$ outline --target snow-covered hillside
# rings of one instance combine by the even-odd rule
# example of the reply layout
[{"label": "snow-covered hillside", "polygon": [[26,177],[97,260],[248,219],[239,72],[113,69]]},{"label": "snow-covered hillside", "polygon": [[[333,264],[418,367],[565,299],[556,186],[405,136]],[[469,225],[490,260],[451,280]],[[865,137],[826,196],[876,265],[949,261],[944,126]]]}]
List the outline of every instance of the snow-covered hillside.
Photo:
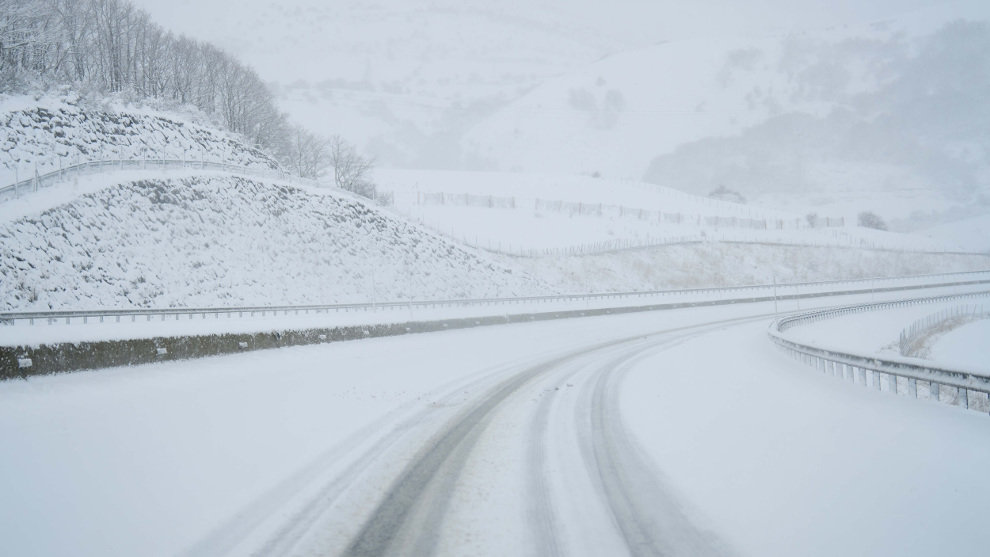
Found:
[{"label": "snow-covered hillside", "polygon": [[[864,125],[888,109],[895,118],[908,106],[880,106],[884,100],[908,100],[919,95],[939,95],[932,102],[948,101],[950,92],[956,90],[955,72],[982,72],[978,43],[986,32],[978,27],[967,29],[949,22],[970,14],[954,12],[907,16],[872,26],[838,28],[814,33],[755,39],[730,37],[673,42],[618,54],[545,83],[477,126],[465,137],[471,151],[502,169],[585,172],[598,171],[609,176],[640,178],[654,157],[674,152],[678,147],[701,139],[730,137],[783,115],[801,115],[812,124],[830,115]],[[646,174],[671,186],[714,189],[719,180],[740,181],[729,172],[698,185],[692,178],[663,174],[660,161]],[[956,98],[953,113],[982,112],[981,94],[974,90]],[[916,114],[917,132],[925,134],[939,130],[961,131],[955,122],[921,121],[925,114]],[[761,160],[724,160],[721,165],[752,166]],[[985,79],[971,75],[970,88],[982,91]],[[778,181],[763,186],[781,189],[800,185]],[[787,154],[795,148],[783,142],[773,145]],[[929,87],[943,79],[948,80],[934,91]],[[867,161],[882,153],[864,153]]]},{"label": "snow-covered hillside", "polygon": [[562,291],[581,292],[591,283],[599,291],[633,291],[739,285],[850,279],[990,269],[990,256],[922,254],[834,247],[786,246],[743,243],[702,242],[691,244],[663,246],[580,256],[557,255],[537,258],[507,258],[508,262],[517,265]]},{"label": "snow-covered hillside", "polygon": [[[662,6],[630,0],[596,7],[590,2],[478,2],[388,0],[371,4],[349,0],[329,6],[315,0],[296,0],[286,3],[248,2],[234,14],[219,0],[179,3],[144,0],[139,2],[174,27],[244,53],[276,87],[282,104],[295,119],[324,134],[342,133],[385,166],[589,174],[648,181],[704,195],[721,186],[742,193],[750,202],[805,214],[815,212],[854,219],[859,212],[871,211],[908,232],[955,219],[964,207],[968,217],[988,213],[990,160],[987,156],[986,63],[990,9],[981,2],[901,2],[813,6],[777,2],[772,10],[696,3],[667,14]],[[294,63],[284,64],[286,50]]]},{"label": "snow-covered hillside", "polygon": [[277,163],[268,155],[244,143],[238,136],[220,131],[206,123],[198,123],[188,114],[171,113],[110,101],[99,103],[72,95],[57,97],[0,96],[0,186],[32,176],[36,169],[41,173],[79,162],[107,159],[177,159],[219,161],[250,167],[277,168]]},{"label": "snow-covered hillside", "polygon": [[39,213],[0,224],[0,307],[9,310],[138,307],[189,307],[247,305],[311,304],[359,301],[527,295],[545,291],[535,281],[475,251],[464,248],[355,199],[323,191],[233,177],[202,176],[179,179],[150,180],[113,185]]}]

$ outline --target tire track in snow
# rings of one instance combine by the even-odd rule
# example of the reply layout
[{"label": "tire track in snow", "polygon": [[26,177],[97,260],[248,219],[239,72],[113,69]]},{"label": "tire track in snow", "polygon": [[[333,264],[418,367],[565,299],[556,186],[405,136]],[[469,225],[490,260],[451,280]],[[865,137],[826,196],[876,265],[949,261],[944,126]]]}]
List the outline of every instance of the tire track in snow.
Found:
[{"label": "tire track in snow", "polygon": [[[417,411],[411,410],[423,403],[418,400],[407,403],[355,432],[342,442],[324,453],[308,465],[264,494],[184,552],[184,557],[201,557],[239,554],[246,550],[259,555],[290,555],[306,536],[333,507],[347,490],[362,478],[362,474],[377,461],[388,456],[392,450],[400,452],[410,443],[417,441],[414,434],[419,427],[437,427],[431,422],[437,412],[436,405]],[[421,398],[436,399],[442,407],[456,404],[452,399],[486,384],[510,370],[517,369],[519,364],[502,364],[453,381],[425,394]],[[266,537],[260,547],[248,550],[244,543],[257,530],[263,527],[274,511],[287,513],[291,518],[284,520],[282,526]],[[350,463],[335,475],[329,476],[324,471],[350,459]],[[303,502],[293,506],[293,501],[301,497]]]},{"label": "tire track in snow", "polygon": [[591,423],[583,453],[591,459],[586,464],[599,485],[630,554],[634,556],[654,556],[677,555],[706,556],[726,555],[730,553],[714,533],[701,530],[689,519],[677,496],[666,486],[662,475],[629,436],[622,422],[618,398],[620,385],[627,372],[641,359],[649,355],[710,331],[714,326],[705,330],[678,336],[655,345],[631,352],[601,368],[593,382],[587,383],[580,412]]},{"label": "tire track in snow", "polygon": [[[599,368],[596,382],[587,382],[593,387],[590,454],[595,458],[585,463],[601,480],[601,489],[630,552],[635,555],[667,555],[680,544],[658,538],[651,530],[663,533],[662,537],[686,534],[693,540],[687,547],[698,549],[701,555],[722,555],[717,543],[703,541],[712,534],[697,532],[680,511],[670,493],[652,479],[657,473],[637,458],[638,450],[627,437],[618,419],[613,385],[607,381],[616,365],[658,346],[656,339],[641,347],[643,340],[683,332],[674,339],[660,338],[660,345],[703,334],[709,330],[732,323],[763,319],[765,315],[691,325],[613,341],[586,348],[523,370],[490,389],[470,407],[453,419],[426,443],[392,485],[344,553],[350,556],[382,555],[386,554],[429,555],[436,549],[438,533],[456,483],[473,448],[483,434],[496,409],[508,399],[550,372],[609,348],[633,344],[625,355]],[[540,548],[551,554],[559,551],[554,514],[548,490],[541,479],[536,479],[537,496],[535,521]],[[648,498],[632,492],[641,488],[668,504],[662,513],[647,504]],[[540,449],[531,449],[531,458],[545,458]],[[550,420],[547,409],[547,421],[534,426],[539,430]],[[654,524],[656,520],[669,521],[666,526]],[[616,441],[606,438],[616,434]]]}]

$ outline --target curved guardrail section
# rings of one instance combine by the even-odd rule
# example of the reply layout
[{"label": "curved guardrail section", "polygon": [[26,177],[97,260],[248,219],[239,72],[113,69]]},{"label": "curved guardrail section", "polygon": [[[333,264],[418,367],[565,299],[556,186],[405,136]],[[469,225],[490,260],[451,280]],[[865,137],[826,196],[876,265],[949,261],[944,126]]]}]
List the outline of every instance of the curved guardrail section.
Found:
[{"label": "curved guardrail section", "polygon": [[[856,313],[973,298],[990,296],[990,290],[981,292],[911,299],[896,301],[855,305],[804,313],[775,320],[768,329],[771,340],[794,358],[816,369],[865,386],[883,390],[883,383],[887,384],[887,391],[896,394],[903,391],[909,396],[920,398],[918,385],[927,386],[927,398],[960,406],[969,409],[977,399],[984,410],[990,409],[990,374],[977,373],[971,370],[952,369],[933,362],[916,358],[881,356],[842,352],[810,344],[795,342],[784,335],[785,331],[796,326]],[[945,386],[952,390],[946,393]],[[972,393],[978,393],[975,400]]]}]

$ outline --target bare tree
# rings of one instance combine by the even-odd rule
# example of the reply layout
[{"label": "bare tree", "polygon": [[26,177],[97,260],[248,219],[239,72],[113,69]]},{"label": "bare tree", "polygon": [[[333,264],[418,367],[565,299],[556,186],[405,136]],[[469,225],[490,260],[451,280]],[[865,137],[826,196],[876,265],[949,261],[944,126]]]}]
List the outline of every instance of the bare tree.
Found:
[{"label": "bare tree", "polygon": [[285,115],[278,111],[274,95],[254,70],[212,45],[172,34],[153,22],[146,12],[136,7],[128,0],[0,0],[0,93],[61,82],[102,92],[122,93],[192,104],[217,119],[230,130],[244,135],[248,142],[284,154],[286,145],[296,141],[298,152],[290,158],[298,164],[297,172],[311,176],[328,167],[329,155],[321,141],[312,136],[294,137]]},{"label": "bare tree", "polygon": [[287,134],[287,138],[281,150],[280,155],[281,162],[291,171],[303,177],[316,179],[325,175],[331,163],[330,141],[310,133],[299,127],[292,127]]},{"label": "bare tree", "polygon": [[375,185],[370,179],[369,175],[374,166],[374,160],[359,155],[353,145],[349,143],[338,135],[334,135],[329,141],[330,160],[334,170],[334,181],[337,187],[371,199],[375,199],[376,191]]}]

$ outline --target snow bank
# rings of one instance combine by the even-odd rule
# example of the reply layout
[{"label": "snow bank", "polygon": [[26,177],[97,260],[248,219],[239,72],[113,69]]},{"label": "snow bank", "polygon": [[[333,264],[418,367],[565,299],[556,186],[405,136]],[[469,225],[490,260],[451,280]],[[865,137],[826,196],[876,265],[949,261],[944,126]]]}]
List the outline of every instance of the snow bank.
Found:
[{"label": "snow bank", "polygon": [[986,415],[932,402],[881,393],[816,372],[790,359],[767,341],[765,321],[712,333],[639,361],[624,384],[622,401],[626,422],[677,493],[704,511],[714,528],[742,555],[885,555],[918,556],[947,554],[985,556],[986,544],[980,535],[990,506],[990,483],[983,477],[990,462],[990,424]]}]

